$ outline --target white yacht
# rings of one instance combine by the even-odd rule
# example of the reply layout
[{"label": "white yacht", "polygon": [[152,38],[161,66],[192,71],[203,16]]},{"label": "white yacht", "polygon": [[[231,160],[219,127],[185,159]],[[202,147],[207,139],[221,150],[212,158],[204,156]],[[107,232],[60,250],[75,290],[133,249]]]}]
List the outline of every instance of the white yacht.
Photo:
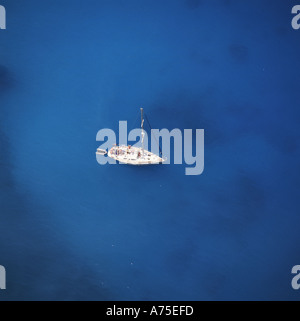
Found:
[{"label": "white yacht", "polygon": [[112,158],[124,164],[135,165],[143,165],[160,164],[167,160],[165,158],[157,155],[149,151],[144,149],[144,135],[145,137],[144,129],[144,125],[143,108],[141,108],[141,147],[135,147],[128,145],[129,146],[123,145],[116,145],[111,148],[108,152],[102,149],[98,149],[96,154],[101,155],[107,155]]}]

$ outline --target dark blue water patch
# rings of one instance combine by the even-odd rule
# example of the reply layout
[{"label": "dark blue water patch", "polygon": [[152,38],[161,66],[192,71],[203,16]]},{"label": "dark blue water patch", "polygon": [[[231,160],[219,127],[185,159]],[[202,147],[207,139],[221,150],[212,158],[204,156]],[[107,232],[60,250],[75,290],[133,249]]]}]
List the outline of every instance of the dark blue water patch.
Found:
[{"label": "dark blue water patch", "polygon": [[245,45],[239,44],[231,44],[229,47],[229,52],[231,56],[235,61],[239,63],[243,63],[247,62],[249,55],[249,50]]},{"label": "dark blue water patch", "polygon": [[[224,290],[224,287],[229,283],[228,276],[223,272],[222,271],[222,266],[211,265],[206,267],[204,272],[200,279],[197,283],[198,283],[199,288],[205,289],[207,293],[209,299],[213,300],[218,297],[220,297]],[[203,300],[203,296],[199,296],[198,300]]]},{"label": "dark blue water patch", "polygon": [[[1,205],[0,220],[0,252],[1,262],[9,272],[7,276],[8,289],[6,290],[4,300],[65,300],[77,297],[82,300],[91,299],[107,300],[112,298],[101,281],[95,283],[90,278],[91,272],[86,272],[87,266],[81,266],[76,257],[72,257],[63,247],[61,240],[62,231],[58,230],[56,224],[52,224],[53,213],[48,209],[38,204],[38,200],[26,191],[21,191],[15,181],[12,173],[15,168],[12,155],[14,149],[7,135],[0,133],[0,144],[2,152],[0,158],[0,187],[1,191],[0,200]],[[46,286],[39,286],[45,282]],[[10,256],[12,252],[15,259]],[[100,269],[93,266],[95,270]]]},{"label": "dark blue water patch", "polygon": [[279,145],[283,152],[289,154],[295,154],[297,151],[299,154],[299,142],[297,136],[293,135],[287,135],[284,137],[276,137],[276,141]]},{"label": "dark blue water patch", "polygon": [[13,184],[11,180],[10,171],[12,167],[12,165],[9,161],[10,158],[8,138],[4,133],[0,131],[0,144],[2,152],[0,154],[0,159],[1,169],[0,171],[1,179],[0,181],[2,186],[9,186]]},{"label": "dark blue water patch", "polygon": [[202,0],[185,0],[186,6],[190,9],[195,9],[199,8],[202,3]]},{"label": "dark blue water patch", "polygon": [[180,92],[174,88],[174,91],[169,90],[165,93],[160,95],[158,99],[149,109],[149,117],[154,124],[152,128],[166,128],[170,130],[178,128],[184,132],[184,129],[193,129],[193,138],[195,138],[195,129],[205,129],[205,144],[210,144],[222,139],[222,135],[215,125],[216,122],[214,118],[207,114],[207,109],[213,109],[215,105],[213,101],[214,93],[214,88],[208,90],[201,95],[193,97],[189,93],[184,91]]},{"label": "dark blue water patch", "polygon": [[10,72],[8,68],[2,65],[0,65],[0,94],[1,94],[7,91],[12,88],[14,84],[13,79],[12,73]]}]

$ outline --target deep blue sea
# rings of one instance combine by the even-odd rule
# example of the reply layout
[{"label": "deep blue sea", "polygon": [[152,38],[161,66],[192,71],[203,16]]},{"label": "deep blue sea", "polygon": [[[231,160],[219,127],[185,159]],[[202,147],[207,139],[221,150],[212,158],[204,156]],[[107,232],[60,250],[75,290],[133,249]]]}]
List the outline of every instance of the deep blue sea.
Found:
[{"label": "deep blue sea", "polygon": [[[300,134],[299,130],[300,116],[300,30],[291,29],[292,7],[300,1],[270,0],[85,0],[0,0],[7,13],[7,30],[0,30],[0,263],[6,267],[8,289],[0,291],[0,300],[300,300],[300,292],[291,287],[292,267],[300,263]],[[144,107],[153,128],[205,129],[205,170],[200,176],[185,176],[185,164],[142,167],[119,165],[98,165],[94,152],[101,143],[96,141],[96,133],[103,128],[118,129],[118,120],[128,120],[128,127],[136,118],[140,107]]]}]

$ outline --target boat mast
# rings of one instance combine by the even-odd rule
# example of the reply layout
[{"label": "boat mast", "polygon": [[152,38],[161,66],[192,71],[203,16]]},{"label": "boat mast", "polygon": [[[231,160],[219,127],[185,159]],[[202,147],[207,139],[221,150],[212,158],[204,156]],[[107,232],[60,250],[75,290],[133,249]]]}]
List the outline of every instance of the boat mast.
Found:
[{"label": "boat mast", "polygon": [[143,116],[143,108],[139,108],[141,109],[141,135],[142,151],[142,155],[144,155],[144,132],[143,125],[144,121]]}]

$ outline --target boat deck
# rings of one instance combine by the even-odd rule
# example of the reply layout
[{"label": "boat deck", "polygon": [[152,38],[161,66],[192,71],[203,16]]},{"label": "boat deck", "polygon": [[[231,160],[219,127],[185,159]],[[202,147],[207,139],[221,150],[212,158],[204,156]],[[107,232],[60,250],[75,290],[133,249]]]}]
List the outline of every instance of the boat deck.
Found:
[{"label": "boat deck", "polygon": [[108,152],[108,156],[120,162],[121,163],[133,165],[142,165],[159,164],[164,162],[166,160],[151,152],[138,147],[126,146],[127,145],[122,145],[120,146],[115,146],[111,148]]}]

